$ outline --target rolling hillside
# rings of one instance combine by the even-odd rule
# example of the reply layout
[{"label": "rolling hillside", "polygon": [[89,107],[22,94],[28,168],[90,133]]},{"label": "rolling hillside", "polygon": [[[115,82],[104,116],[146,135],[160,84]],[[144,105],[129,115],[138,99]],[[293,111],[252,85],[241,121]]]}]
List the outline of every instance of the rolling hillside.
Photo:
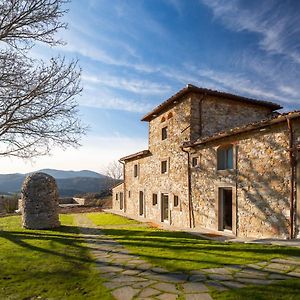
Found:
[{"label": "rolling hillside", "polygon": [[[73,196],[77,194],[92,192],[100,192],[109,188],[110,186],[116,182],[111,178],[101,174],[91,171],[87,170],[77,171],[68,171],[49,169],[43,169],[38,172],[43,172],[53,176],[56,180],[58,187],[60,196]],[[14,174],[0,174],[0,191],[7,193],[13,193],[20,192],[22,184],[26,176],[31,173],[25,174],[16,173]]]}]

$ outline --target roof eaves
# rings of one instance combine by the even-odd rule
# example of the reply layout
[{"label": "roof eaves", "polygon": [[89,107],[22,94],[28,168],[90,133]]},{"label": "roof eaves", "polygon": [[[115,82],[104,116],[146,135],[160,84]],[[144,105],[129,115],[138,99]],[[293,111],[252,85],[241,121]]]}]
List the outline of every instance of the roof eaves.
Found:
[{"label": "roof eaves", "polygon": [[258,122],[252,123],[250,123],[244,126],[240,127],[236,127],[227,131],[224,131],[211,136],[206,137],[198,140],[194,142],[185,143],[184,148],[192,147],[200,145],[217,140],[231,136],[262,128],[270,125],[274,125],[285,121],[287,118],[292,119],[296,118],[300,118],[300,111],[292,111],[294,112],[285,113],[275,117],[271,119],[263,120]]},{"label": "roof eaves", "polygon": [[146,156],[150,154],[150,151],[148,150],[144,150],[140,151],[136,153],[120,158],[120,161],[124,161],[138,159],[142,157]]}]

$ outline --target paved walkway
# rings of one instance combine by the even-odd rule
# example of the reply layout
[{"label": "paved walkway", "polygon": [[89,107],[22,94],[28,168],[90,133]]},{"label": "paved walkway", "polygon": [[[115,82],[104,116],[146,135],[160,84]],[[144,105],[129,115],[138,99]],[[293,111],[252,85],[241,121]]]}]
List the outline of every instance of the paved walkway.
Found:
[{"label": "paved walkway", "polygon": [[132,254],[121,245],[112,239],[108,237],[83,214],[78,214],[75,218],[83,236],[84,236],[93,256],[96,258],[96,267],[99,272],[101,277],[106,279],[105,285],[117,300],[147,299],[171,300],[176,299],[180,296],[187,300],[205,300],[212,299],[209,293],[210,290],[224,291],[229,289],[246,287],[248,285],[266,285],[281,280],[293,278],[300,278],[300,259],[291,257],[288,259],[274,259],[269,262],[262,262],[254,264],[230,266],[219,268],[203,269],[191,271],[189,273],[169,272],[162,268],[154,267],[149,263],[137,256]]}]

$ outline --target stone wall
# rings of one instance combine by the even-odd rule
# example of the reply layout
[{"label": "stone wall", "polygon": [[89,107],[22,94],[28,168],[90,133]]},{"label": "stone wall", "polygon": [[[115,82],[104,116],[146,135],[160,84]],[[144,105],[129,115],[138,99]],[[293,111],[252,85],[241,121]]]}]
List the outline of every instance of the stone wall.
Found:
[{"label": "stone wall", "polygon": [[[264,131],[251,132],[200,147],[196,154],[201,158],[200,167],[192,171],[192,189],[195,220],[195,225],[218,230],[218,214],[219,210],[218,199],[218,188],[223,187],[232,187],[236,197],[237,207],[232,206],[236,213],[236,236],[263,238],[272,237],[287,238],[289,231],[289,183],[290,173],[288,143],[288,133],[285,123]],[[233,143],[237,159],[234,170],[217,171],[217,148],[224,143]]]},{"label": "stone wall", "polygon": [[[289,166],[287,146],[288,140],[288,134],[285,125],[274,126],[271,130],[253,132],[222,141],[221,143],[234,143],[235,163],[237,170],[216,171],[216,155],[219,142],[192,151],[191,156],[198,157],[199,165],[192,169],[192,182],[193,206],[195,218],[195,225],[218,230],[220,216],[218,195],[220,188],[231,188],[233,192],[234,220],[233,232],[242,237],[287,237],[289,226]],[[206,136],[232,128],[271,117],[271,109],[252,104],[239,102],[228,99],[200,95],[191,93],[165,109],[149,122],[149,146],[150,154],[142,158],[127,160],[125,167],[125,175],[126,181],[124,197],[125,201],[123,210],[130,216],[134,217],[140,214],[140,199],[142,195],[143,208],[142,215],[157,222],[162,221],[162,205],[161,198],[162,194],[169,194],[169,224],[184,227],[189,227],[187,154],[180,149],[184,141],[195,140],[201,136]],[[117,186],[113,191],[113,209],[120,209],[120,204],[116,199],[116,194],[124,191],[124,186]],[[161,163],[164,159],[168,162],[168,171],[165,175],[161,173]],[[162,128],[168,126],[168,136],[167,140],[162,140]],[[174,195],[179,197],[179,206],[174,208]],[[134,165],[138,165],[138,176],[134,178]],[[153,204],[153,194],[157,194],[157,204]]]},{"label": "stone wall", "polygon": [[[157,221],[161,221],[161,194],[168,194],[170,211],[169,216],[169,223],[178,226],[188,226],[189,221],[188,216],[187,179],[187,154],[180,149],[183,142],[190,139],[190,106],[191,97],[187,97],[179,103],[162,112],[161,114],[150,122],[149,131],[149,148],[151,155],[143,158],[127,161],[125,169],[126,187],[126,205],[127,213],[132,216],[139,214],[139,204],[140,192],[143,192],[144,210],[143,216]],[[168,162],[168,171],[165,175],[161,173],[161,163],[164,159]],[[168,126],[168,138],[162,141],[162,128]],[[134,165],[138,164],[139,173],[138,177],[134,178]],[[174,207],[174,196],[178,196],[179,202],[178,207]],[[157,194],[157,204],[153,205],[153,194]]]},{"label": "stone wall", "polygon": [[213,96],[204,96],[197,94],[193,94],[192,99],[192,114],[191,123],[192,127],[191,138],[193,141],[201,136],[209,136],[215,133],[250,123],[259,121],[263,119],[269,118],[272,112],[270,108],[265,107],[244,102],[234,101],[230,99],[220,98]]}]

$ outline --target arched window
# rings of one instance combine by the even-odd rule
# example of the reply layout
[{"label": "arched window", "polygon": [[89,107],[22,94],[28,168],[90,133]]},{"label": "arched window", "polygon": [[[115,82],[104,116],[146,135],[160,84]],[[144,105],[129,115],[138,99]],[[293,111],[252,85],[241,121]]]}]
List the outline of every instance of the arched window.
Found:
[{"label": "arched window", "polygon": [[167,117],[167,119],[171,119],[173,117],[173,113],[171,112],[170,112]]},{"label": "arched window", "polygon": [[225,145],[227,146],[222,146],[217,149],[217,169],[220,170],[233,169],[233,145]]},{"label": "arched window", "polygon": [[165,122],[166,120],[164,116],[163,116],[161,120],[161,123]]}]

